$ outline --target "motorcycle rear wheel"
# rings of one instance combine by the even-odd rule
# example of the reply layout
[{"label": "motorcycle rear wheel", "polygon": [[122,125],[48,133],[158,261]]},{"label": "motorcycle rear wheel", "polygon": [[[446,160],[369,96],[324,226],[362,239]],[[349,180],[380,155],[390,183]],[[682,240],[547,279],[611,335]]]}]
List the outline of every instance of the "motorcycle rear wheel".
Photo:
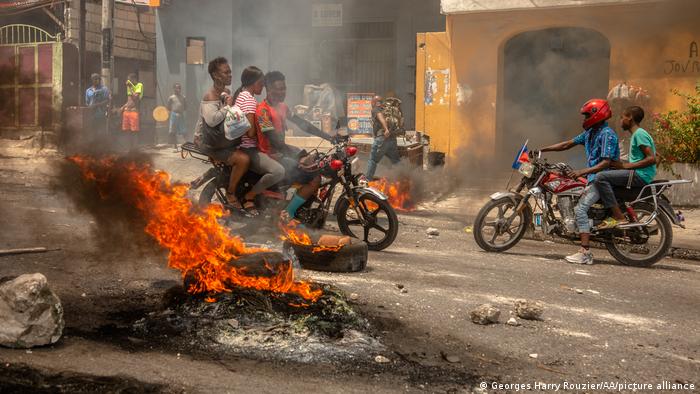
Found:
[{"label": "motorcycle rear wheel", "polygon": [[[649,267],[665,257],[672,245],[672,225],[669,219],[660,209],[657,215],[650,225],[640,229],[630,229],[624,230],[628,235],[635,231],[640,232],[638,235],[650,236],[658,234],[661,239],[655,251],[642,255],[642,252],[649,249],[647,245],[649,241],[642,244],[633,244],[627,241],[628,236],[619,237],[619,233],[623,230],[612,230],[616,232],[611,241],[606,243],[606,247],[610,254],[619,262],[625,265],[639,267]],[[639,221],[646,220],[654,211],[653,205],[645,202],[640,202],[633,206]]]},{"label": "motorcycle rear wheel", "polygon": [[[511,248],[517,244],[524,235],[528,227],[532,220],[530,208],[526,207],[519,213],[515,213],[515,206],[521,199],[514,200],[510,197],[502,197],[497,199],[489,201],[479,212],[476,217],[473,227],[473,232],[476,243],[482,249],[489,252],[502,252]],[[513,220],[508,228],[503,227],[508,219],[514,215],[518,215]],[[498,237],[509,235],[508,239],[501,243],[497,243]],[[484,230],[488,228],[493,228],[492,233],[484,234]],[[495,208],[497,211],[494,218],[492,212]]]}]

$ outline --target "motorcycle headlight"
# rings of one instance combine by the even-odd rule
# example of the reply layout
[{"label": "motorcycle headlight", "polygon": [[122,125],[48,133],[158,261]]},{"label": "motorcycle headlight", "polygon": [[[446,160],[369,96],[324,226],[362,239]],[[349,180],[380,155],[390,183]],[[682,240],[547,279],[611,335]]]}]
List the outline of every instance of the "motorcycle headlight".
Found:
[{"label": "motorcycle headlight", "polygon": [[519,168],[518,171],[524,176],[528,178],[532,177],[534,170],[534,165],[530,163],[526,162],[522,162],[524,163],[521,163]]}]

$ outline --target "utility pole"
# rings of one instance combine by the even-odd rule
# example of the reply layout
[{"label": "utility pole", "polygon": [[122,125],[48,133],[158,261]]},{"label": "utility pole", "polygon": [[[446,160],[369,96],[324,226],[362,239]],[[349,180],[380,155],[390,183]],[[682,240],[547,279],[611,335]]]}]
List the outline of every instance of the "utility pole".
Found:
[{"label": "utility pole", "polygon": [[83,104],[85,87],[85,69],[86,47],[86,0],[79,0],[79,30],[78,35],[79,45],[79,52],[78,71],[79,77],[78,81],[80,102]]},{"label": "utility pole", "polygon": [[114,0],[102,0],[102,39],[101,44],[102,54],[102,67],[101,71],[104,84],[110,91],[113,91],[112,81],[113,59],[112,51],[113,47],[113,20]]}]

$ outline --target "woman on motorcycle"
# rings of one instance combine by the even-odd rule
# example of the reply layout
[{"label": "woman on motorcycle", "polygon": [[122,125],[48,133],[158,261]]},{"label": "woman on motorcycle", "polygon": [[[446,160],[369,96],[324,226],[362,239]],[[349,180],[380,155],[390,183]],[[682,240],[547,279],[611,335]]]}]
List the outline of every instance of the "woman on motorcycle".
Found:
[{"label": "woman on motorcycle", "polygon": [[233,167],[226,194],[229,204],[235,208],[242,209],[241,205],[235,197],[235,193],[238,182],[248,169],[250,162],[249,156],[240,150],[241,139],[229,140],[225,137],[223,126],[226,114],[224,104],[233,105],[233,99],[227,86],[231,84],[232,74],[227,59],[218,57],[208,63],[208,71],[213,82],[213,86],[205,93],[200,104],[200,115],[195,128],[194,142],[202,152],[207,154],[213,161],[224,162]]},{"label": "woman on motorcycle", "polygon": [[262,93],[264,82],[264,74],[258,67],[250,66],[243,70],[241,77],[241,87],[233,94],[233,101],[247,117],[251,125],[250,129],[243,135],[240,147],[250,159],[250,170],[263,176],[243,197],[243,208],[252,216],[258,216],[254,201],[255,196],[284,179],[285,172],[284,167],[276,161],[258,149],[258,141],[260,134],[260,129],[256,114],[257,104],[254,96]]}]

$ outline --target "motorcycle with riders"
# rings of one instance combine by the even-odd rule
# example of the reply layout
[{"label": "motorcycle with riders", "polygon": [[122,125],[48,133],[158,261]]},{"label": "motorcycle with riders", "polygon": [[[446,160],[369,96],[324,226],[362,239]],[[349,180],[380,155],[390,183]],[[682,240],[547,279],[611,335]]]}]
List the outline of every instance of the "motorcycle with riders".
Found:
[{"label": "motorcycle with riders", "polygon": [[[527,140],[516,156],[513,166],[521,176],[516,188],[492,194],[477,215],[473,227],[474,238],[479,247],[488,252],[504,252],[515,246],[528,231],[540,231],[546,235],[572,241],[578,239],[581,232],[576,219],[575,208],[585,194],[589,181],[573,171],[572,167],[565,163],[551,163],[537,150],[528,152]],[[626,218],[623,223],[612,227],[602,225],[611,215],[611,210],[598,203],[593,204],[587,213],[590,240],[604,244],[609,253],[621,264],[642,267],[651,266],[667,255],[671,247],[673,238],[673,226],[684,228],[682,215],[675,211],[670,201],[664,193],[672,187],[692,182],[687,180],[655,180],[638,187],[613,187],[616,202]],[[592,121],[597,121],[595,111],[586,111],[585,104],[581,111],[584,116],[584,127]],[[612,114],[600,114],[599,118],[606,121]],[[605,105],[604,100],[597,100]]]}]

